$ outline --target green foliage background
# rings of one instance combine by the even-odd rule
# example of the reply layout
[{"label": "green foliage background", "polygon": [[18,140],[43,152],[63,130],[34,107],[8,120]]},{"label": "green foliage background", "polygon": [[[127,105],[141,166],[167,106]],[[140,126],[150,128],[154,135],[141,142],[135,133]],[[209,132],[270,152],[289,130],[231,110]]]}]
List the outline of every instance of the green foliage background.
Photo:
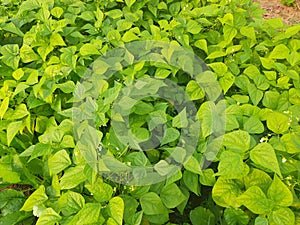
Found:
[{"label": "green foliage background", "polygon": [[[85,0],[28,0],[24,1],[2,0],[0,7],[0,152],[0,224],[111,224],[174,224],[283,225],[300,224],[299,205],[300,137],[300,86],[299,77],[300,53],[299,24],[288,27],[279,19],[262,20],[262,11],[249,0],[224,1],[208,0],[181,1],[169,0],[121,0],[117,1],[101,0],[93,1]],[[222,147],[216,157],[206,154],[207,140],[211,133],[212,108],[217,110],[216,102],[207,101],[200,87],[180,70],[150,63],[138,64],[125,68],[115,76],[116,82],[106,82],[102,91],[104,102],[99,102],[99,119],[97,123],[107,149],[120,160],[141,165],[156,162],[164,157],[155,149],[145,155],[131,152],[118,142],[109,126],[111,100],[105,101],[110,95],[134,80],[147,75],[171,79],[183,87],[198,107],[198,117],[202,124],[199,145],[193,156],[179,173],[158,184],[141,187],[126,186],[114,183],[97,175],[87,164],[75,143],[70,110],[73,105],[73,94],[76,84],[92,61],[110,49],[135,40],[154,40],[171,41],[193,51],[206,62],[213,72],[211,76],[218,80],[223,92],[226,105],[226,134],[216,138],[216,143],[223,138]],[[141,115],[160,110],[167,123],[172,123],[174,115],[159,101],[149,101]],[[136,111],[133,123],[138,133],[147,136],[147,131],[142,129],[144,124]],[[166,142],[167,146],[174,147],[178,136],[175,130]],[[202,158],[213,161],[209,168],[201,170]],[[115,151],[117,146],[122,152]]]}]

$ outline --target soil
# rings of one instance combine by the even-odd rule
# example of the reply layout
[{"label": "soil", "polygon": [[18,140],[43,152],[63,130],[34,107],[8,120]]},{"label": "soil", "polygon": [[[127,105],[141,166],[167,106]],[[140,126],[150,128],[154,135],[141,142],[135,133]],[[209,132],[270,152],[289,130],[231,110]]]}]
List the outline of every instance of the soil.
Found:
[{"label": "soil", "polygon": [[284,23],[288,24],[288,25],[300,23],[300,0],[295,0],[295,6],[286,6],[281,3],[281,0],[252,0],[255,2],[259,2],[260,6],[264,11],[265,9],[264,18],[267,19],[273,18],[277,18],[279,17],[283,19]]}]

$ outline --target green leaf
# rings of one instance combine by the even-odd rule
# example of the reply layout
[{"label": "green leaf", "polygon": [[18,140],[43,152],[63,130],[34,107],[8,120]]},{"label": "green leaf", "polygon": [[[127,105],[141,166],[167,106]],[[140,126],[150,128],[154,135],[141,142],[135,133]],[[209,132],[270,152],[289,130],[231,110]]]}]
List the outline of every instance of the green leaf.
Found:
[{"label": "green leaf", "polygon": [[23,63],[27,63],[39,60],[40,58],[29,45],[24,44],[21,48],[20,51],[20,57]]},{"label": "green leaf", "polygon": [[167,209],[163,204],[160,198],[156,193],[152,192],[147,192],[149,193],[144,194],[140,199],[141,206],[143,210],[146,215],[153,215],[162,214],[167,212]]},{"label": "green leaf", "polygon": [[266,194],[269,187],[272,182],[272,180],[269,175],[265,172],[264,171],[253,168],[252,168],[249,174],[245,177],[244,176],[244,181],[246,189],[250,188],[252,186],[256,186],[260,187]]},{"label": "green leaf", "polygon": [[72,164],[70,163],[72,163],[68,154],[66,151],[67,150],[61,150],[57,152],[48,159],[48,165],[49,169],[51,172],[51,174],[57,174],[59,173],[66,168]]},{"label": "green leaf", "polygon": [[211,186],[215,185],[216,179],[214,175],[214,171],[211,169],[205,169],[205,171],[204,169],[200,175],[199,180],[202,185]]},{"label": "green leaf", "polygon": [[3,162],[0,161],[0,179],[1,177],[3,181],[9,183],[19,183],[21,181],[20,176],[20,174],[18,172],[12,171],[11,165],[5,161]]},{"label": "green leaf", "polygon": [[180,133],[177,129],[171,128],[167,128],[165,131],[163,138],[161,142],[161,146],[162,145],[172,142],[176,140],[180,137]]},{"label": "green leaf", "polygon": [[5,115],[6,112],[8,108],[9,104],[9,97],[5,97],[1,103],[0,108],[0,120],[2,120],[4,115]]},{"label": "green leaf", "polygon": [[164,176],[168,175],[173,172],[174,172],[174,169],[178,168],[174,165],[170,165],[166,160],[160,160],[159,162],[154,165],[154,168],[159,175]]},{"label": "green leaf", "polygon": [[93,55],[100,55],[100,53],[96,47],[95,46],[95,45],[88,43],[85,44],[81,47],[79,51],[82,56]]},{"label": "green leaf", "polygon": [[280,44],[276,46],[275,47],[272,51],[269,56],[269,58],[274,59],[286,59],[289,55],[290,51],[284,44]]},{"label": "green leaf", "polygon": [[82,209],[85,204],[85,200],[81,194],[75,192],[69,191],[67,192],[61,196],[61,198],[57,202],[62,204],[62,214],[66,216],[68,216],[76,213]]},{"label": "green leaf", "polygon": [[12,115],[12,118],[16,119],[15,120],[23,118],[27,116],[28,114],[29,116],[29,113],[27,109],[27,106],[25,104],[22,104],[18,105]]},{"label": "green leaf", "polygon": [[198,207],[190,211],[190,219],[193,225],[203,224],[204,225],[214,225],[216,224],[216,220],[215,216],[210,210],[205,208],[201,206],[198,206]]},{"label": "green leaf", "polygon": [[267,218],[262,217],[258,216],[260,217],[256,217],[255,221],[255,225],[269,225]]},{"label": "green leaf", "polygon": [[66,46],[66,45],[63,39],[59,33],[52,33],[50,39],[50,45],[53,46]]},{"label": "green leaf", "polygon": [[223,28],[224,36],[224,40],[225,40],[227,44],[225,45],[228,45],[233,39],[237,34],[238,33],[236,28],[233,28],[235,27],[225,25]]},{"label": "green leaf", "polygon": [[170,14],[173,16],[177,15],[179,13],[181,4],[179,3],[181,2],[177,2],[170,4],[169,9]]},{"label": "green leaf", "polygon": [[244,130],[250,133],[251,134],[259,134],[264,132],[264,125],[262,123],[257,117],[252,116],[246,120],[243,126]]},{"label": "green leaf", "polygon": [[270,186],[267,194],[269,199],[273,200],[277,205],[284,206],[290,206],[293,202],[293,196],[291,192],[287,186],[275,175],[273,181]]},{"label": "green leaf", "polygon": [[19,53],[19,46],[16,44],[9,44],[5,45],[0,48],[0,52],[2,55],[2,59],[3,63],[4,63],[8,66],[14,69],[15,71],[18,67],[20,58]]},{"label": "green leaf", "polygon": [[263,91],[259,90],[254,84],[249,84],[248,87],[248,92],[251,100],[254,106],[255,105],[256,107],[263,97]]},{"label": "green leaf", "polygon": [[16,34],[21,37],[25,36],[24,35],[24,33],[12,22],[8,23],[7,23],[3,26],[1,28],[6,31]]},{"label": "green leaf", "polygon": [[191,191],[197,195],[199,195],[200,189],[198,174],[193,173],[187,170],[183,172],[183,181],[186,187]]},{"label": "green leaf", "polygon": [[56,6],[58,7],[53,7],[55,8],[51,9],[51,14],[57,18],[60,18],[64,11],[63,8]]},{"label": "green leaf", "polygon": [[248,150],[250,147],[250,136],[247,131],[237,130],[239,131],[234,131],[226,134],[224,135],[223,144],[226,148],[240,152],[244,152]]},{"label": "green leaf", "polygon": [[184,165],[184,168],[191,172],[195,173],[196,174],[201,174],[201,169],[199,161],[193,156],[191,157],[190,157]]},{"label": "green leaf", "polygon": [[60,55],[61,63],[64,65],[71,67],[73,69],[75,69],[76,66],[77,56],[75,53],[76,53],[76,48],[75,46],[71,46],[71,47],[62,48],[59,50],[63,53]]},{"label": "green leaf", "polygon": [[253,40],[256,40],[256,36],[255,32],[254,27],[250,26],[243,26],[242,28],[241,26],[240,32],[241,34]]},{"label": "green leaf", "polygon": [[276,173],[281,177],[282,177],[278,162],[276,157],[275,152],[272,146],[268,143],[261,143],[256,146],[250,151],[250,159],[255,163]]},{"label": "green leaf", "polygon": [[182,128],[186,128],[188,125],[188,121],[186,113],[186,108],[184,108],[181,112],[177,113],[179,114],[175,116],[172,121],[172,125],[173,127]]},{"label": "green leaf", "polygon": [[[174,208],[181,204],[186,198],[185,196],[178,187],[175,183],[173,183],[163,187],[160,193],[160,196],[162,201],[166,207],[170,208]],[[176,196],[176,198],[173,197]]]},{"label": "green leaf", "polygon": [[207,41],[204,39],[200,39],[202,40],[198,40],[194,43],[195,47],[196,47],[202,50],[207,54],[208,54]]},{"label": "green leaf", "polygon": [[51,208],[47,208],[45,209],[44,209],[39,217],[39,218],[36,223],[36,225],[45,225],[54,224],[61,220],[61,216]]},{"label": "green leaf", "polygon": [[168,77],[170,75],[171,71],[167,69],[162,68],[158,68],[155,73],[155,77],[160,79],[164,79]]},{"label": "green leaf", "polygon": [[275,91],[267,91],[264,93],[264,97],[262,102],[265,107],[275,110],[277,108],[279,99],[280,97],[280,93]]},{"label": "green leaf", "polygon": [[104,182],[100,179],[98,177],[94,184],[86,184],[85,187],[92,193],[94,198],[99,202],[103,202],[108,201],[110,200],[113,194],[113,188],[108,184]]},{"label": "green leaf", "polygon": [[124,210],[124,203],[122,198],[118,197],[115,197],[111,199],[110,198],[108,206],[109,214],[116,222],[118,225],[122,225]]},{"label": "green leaf", "polygon": [[132,30],[130,30],[126,32],[125,33],[122,37],[122,41],[126,42],[130,42],[136,40],[140,39],[139,38]]},{"label": "green leaf", "polygon": [[65,170],[64,174],[61,178],[60,181],[60,185],[62,190],[66,189],[70,189],[75,187],[86,180],[86,178],[83,172],[84,169],[83,166],[75,166],[77,167],[72,167],[66,170]]},{"label": "green leaf", "polygon": [[233,74],[229,72],[228,72],[224,74],[225,75],[221,77],[219,81],[220,83],[220,85],[225,95],[227,92],[234,83],[235,78]]},{"label": "green leaf", "polygon": [[13,122],[9,123],[9,124],[7,128],[7,145],[9,146],[11,142],[16,135],[20,130],[22,126],[23,122],[21,121],[15,121],[17,122]]},{"label": "green leaf", "polygon": [[87,203],[87,204],[83,206],[83,207],[73,218],[69,223],[70,224],[80,224],[84,225],[93,224],[97,223],[98,221],[101,217],[100,213],[101,209],[101,204],[97,203]]},{"label": "green leaf", "polygon": [[270,85],[269,86],[269,82],[265,77],[265,76],[258,74],[260,75],[255,75],[253,79],[254,82],[257,88],[264,91],[268,89]]},{"label": "green leaf", "polygon": [[25,211],[32,211],[34,206],[37,206],[45,202],[48,198],[48,197],[45,192],[45,187],[42,185],[30,195],[26,201],[23,206],[20,210]]},{"label": "green leaf", "polygon": [[245,206],[251,211],[256,214],[265,214],[271,211],[273,207],[273,202],[266,197],[266,196],[260,188],[256,186],[253,186],[248,189],[238,198],[238,201]]},{"label": "green leaf", "polygon": [[211,53],[207,56],[206,60],[207,59],[214,59],[219,58],[227,55],[226,54],[224,51],[215,51]]},{"label": "green leaf", "polygon": [[288,225],[295,224],[295,215],[293,211],[291,209],[287,208],[279,208],[279,209],[272,211],[268,216],[269,225]]},{"label": "green leaf", "polygon": [[284,134],[281,138],[280,140],[284,147],[286,151],[287,152],[291,154],[299,153],[300,151],[300,133],[298,132],[291,132],[293,133]]},{"label": "green leaf", "polygon": [[189,81],[189,82],[186,87],[186,91],[189,96],[191,100],[195,100],[202,99],[205,97],[205,93],[204,92],[197,82],[193,80]]},{"label": "green leaf", "polygon": [[[30,159],[29,158],[28,162],[38,157],[48,155],[52,152],[52,149],[50,144],[38,143],[34,146],[32,153],[31,151],[30,156],[31,156]],[[29,147],[28,151],[30,149]],[[25,156],[24,154],[22,155]],[[24,153],[26,152],[22,152]]]},{"label": "green leaf", "polygon": [[49,53],[51,53],[53,51],[54,47],[49,45],[43,45],[41,46],[37,49],[38,54],[41,56],[41,57],[43,61],[46,61],[46,59]]},{"label": "green leaf", "polygon": [[221,175],[223,177],[227,179],[238,179],[243,177],[248,173],[249,169],[243,162],[242,156],[240,154],[228,151],[224,151],[221,155],[220,160],[218,167],[218,171],[217,175]]},{"label": "green leaf", "polygon": [[130,8],[136,1],[137,0],[125,0],[126,5]]},{"label": "green leaf", "polygon": [[196,21],[194,20],[189,20],[186,25],[187,32],[188,32],[192,34],[198,34],[202,29],[201,25]]},{"label": "green leaf", "polygon": [[137,208],[139,205],[139,204],[136,199],[126,194],[127,195],[121,195],[122,198],[126,207],[125,209],[124,207],[124,222],[128,224],[135,224],[136,221],[142,218],[140,218],[141,216],[139,215],[143,213],[142,212],[141,210],[139,213],[136,213]]},{"label": "green leaf", "polygon": [[285,132],[289,129],[290,125],[289,117],[281,113],[273,111],[273,112],[268,113],[267,118],[267,125],[268,129],[269,129],[277,134],[282,134]]},{"label": "green leaf", "polygon": [[119,9],[115,9],[111,10],[105,13],[105,14],[113,19],[115,19],[119,18],[123,16],[123,12]]},{"label": "green leaf", "polygon": [[240,186],[236,180],[223,179],[222,177],[219,177],[212,190],[212,197],[215,202],[220,206],[225,207],[231,207],[229,206],[236,207],[240,207],[240,204],[237,200],[240,195],[242,192],[240,188]]},{"label": "green leaf", "polygon": [[249,218],[247,214],[243,211],[240,209],[227,208],[224,212],[224,217],[227,224],[232,225],[247,225],[249,222]]},{"label": "green leaf", "polygon": [[203,137],[206,137],[217,131],[220,127],[218,126],[219,124],[218,118],[220,117],[218,114],[218,110],[215,104],[211,101],[208,101],[203,103],[197,113],[198,118],[200,119],[201,129]]}]

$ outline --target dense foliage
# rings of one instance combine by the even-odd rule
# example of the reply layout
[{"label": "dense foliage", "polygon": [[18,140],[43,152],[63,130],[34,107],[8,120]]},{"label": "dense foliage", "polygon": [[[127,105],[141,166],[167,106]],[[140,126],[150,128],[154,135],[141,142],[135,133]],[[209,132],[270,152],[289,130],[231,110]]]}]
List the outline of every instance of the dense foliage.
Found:
[{"label": "dense foliage", "polygon": [[[60,0],[4,0],[0,6],[0,154],[0,224],[8,225],[17,224],[111,224],[172,224],[285,225],[300,224],[299,204],[300,138],[300,84],[299,77],[300,53],[299,24],[287,28],[280,19],[263,20],[261,10],[249,0],[198,0],[188,1],[166,0]],[[122,179],[122,171],[126,165],[144,166],[156,163],[155,170],[161,174],[169,174],[168,155],[177,151],[174,161],[182,161],[186,153],[184,148],[177,147],[181,131],[188,122],[186,110],[177,111],[167,99],[151,97],[140,100],[134,105],[129,118],[132,132],[140,142],[146,141],[154,130],[160,134],[160,146],[146,152],[133,150],[120,141],[111,126],[113,101],[136,80],[153,78],[147,90],[163,88],[162,80],[168,79],[184,89],[197,108],[197,114],[201,127],[197,147],[182,169],[158,183],[141,186],[121,184],[107,176],[101,176],[97,173],[98,167],[120,172],[118,179]],[[92,62],[109,50],[137,40],[150,40],[167,41],[195,52],[212,69],[203,78],[218,82],[225,98],[208,98],[201,86],[183,70],[190,65],[181,58],[181,69],[161,63],[139,62],[124,68],[120,67],[110,78],[97,81],[99,98],[95,100],[84,96],[89,84],[81,82]],[[94,134],[98,135],[87,137],[91,140],[102,140],[100,148],[109,153],[115,160],[96,163],[95,167],[88,163],[80,148],[86,143],[77,136]],[[72,114],[76,100],[95,111],[95,127],[88,124],[75,129]],[[225,132],[217,132],[213,120],[225,113]],[[134,178],[143,178],[144,171],[135,170],[133,174]],[[165,124],[168,129],[159,129],[161,124]],[[124,101],[123,108],[132,103]],[[106,70],[105,66],[101,64],[99,70]],[[133,56],[120,56],[125,59]],[[226,104],[225,110],[221,105]]]}]

